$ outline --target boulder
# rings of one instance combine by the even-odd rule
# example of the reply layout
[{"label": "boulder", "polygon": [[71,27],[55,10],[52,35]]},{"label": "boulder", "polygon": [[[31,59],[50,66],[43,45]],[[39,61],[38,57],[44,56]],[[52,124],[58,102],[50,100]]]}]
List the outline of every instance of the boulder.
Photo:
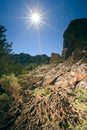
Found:
[{"label": "boulder", "polygon": [[53,53],[51,54],[50,63],[60,63],[64,60],[63,59],[61,55],[56,53]]}]

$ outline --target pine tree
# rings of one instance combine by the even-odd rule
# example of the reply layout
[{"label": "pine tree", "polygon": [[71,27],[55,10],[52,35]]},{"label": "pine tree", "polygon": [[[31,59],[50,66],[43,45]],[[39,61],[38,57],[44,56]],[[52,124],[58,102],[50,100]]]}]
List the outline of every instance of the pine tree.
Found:
[{"label": "pine tree", "polygon": [[6,40],[6,35],[4,33],[6,32],[6,28],[4,26],[0,25],[0,77],[4,74],[8,74],[9,73],[10,65],[10,59],[9,55],[11,54],[12,48],[11,50],[12,44],[13,43],[8,43],[7,38]]}]

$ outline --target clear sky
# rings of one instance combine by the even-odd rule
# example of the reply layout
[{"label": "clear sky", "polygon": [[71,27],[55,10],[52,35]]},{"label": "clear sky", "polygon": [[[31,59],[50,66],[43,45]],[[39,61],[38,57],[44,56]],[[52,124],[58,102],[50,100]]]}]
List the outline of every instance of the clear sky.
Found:
[{"label": "clear sky", "polygon": [[[13,42],[13,52],[18,54],[19,53],[27,53],[31,55],[44,54],[46,54],[50,56],[52,52],[59,53],[61,54],[63,46],[63,34],[71,20],[78,18],[87,18],[87,0],[0,0],[0,25],[4,25],[7,30],[6,34],[8,42]],[[30,21],[28,20],[29,14],[29,10],[32,10],[37,7],[38,11],[43,14],[42,18],[43,22],[39,27],[39,28],[40,29],[36,30],[34,25],[30,26]]]}]

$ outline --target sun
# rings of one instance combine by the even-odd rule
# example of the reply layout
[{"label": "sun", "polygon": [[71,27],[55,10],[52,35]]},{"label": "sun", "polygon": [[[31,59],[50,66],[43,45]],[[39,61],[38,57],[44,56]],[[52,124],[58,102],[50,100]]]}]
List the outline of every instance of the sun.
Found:
[{"label": "sun", "polygon": [[[49,11],[44,11],[40,8],[39,7],[35,7],[30,9],[30,10],[29,7],[26,8],[29,10],[27,11],[27,17],[25,17],[25,19],[27,19],[27,23],[28,23],[28,25],[27,28],[33,27],[33,29],[39,31],[41,27],[45,26],[45,27],[47,27],[55,30],[58,31],[58,29],[51,25],[46,22],[47,21],[47,15]],[[24,18],[24,17],[23,18]]]},{"label": "sun", "polygon": [[39,29],[43,22],[44,16],[44,14],[38,9],[34,10],[36,9],[31,9],[33,10],[29,10],[28,17],[29,25],[31,26],[32,25],[37,31]]},{"label": "sun", "polygon": [[31,22],[35,24],[36,24],[40,23],[41,19],[40,14],[36,13],[32,13],[31,18]]}]

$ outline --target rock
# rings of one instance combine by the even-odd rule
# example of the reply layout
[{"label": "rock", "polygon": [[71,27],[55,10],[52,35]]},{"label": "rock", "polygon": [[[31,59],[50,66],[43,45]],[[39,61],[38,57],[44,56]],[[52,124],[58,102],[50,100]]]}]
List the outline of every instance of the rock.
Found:
[{"label": "rock", "polygon": [[64,59],[68,59],[71,55],[74,61],[78,61],[82,58],[85,58],[87,62],[87,19],[77,19],[72,21],[71,22],[68,27],[64,33],[63,38],[64,36],[64,41],[63,46],[62,57],[63,55]]},{"label": "rock", "polygon": [[[28,91],[26,97],[28,97],[26,101],[24,99],[21,110],[21,114],[17,117],[13,125],[6,130],[9,130],[12,126],[12,130],[41,130],[39,129],[46,130],[54,130],[52,129],[61,130],[68,130],[71,125],[76,129],[77,129],[77,127],[80,123],[80,119],[83,118],[84,114],[86,115],[87,114],[85,110],[86,110],[87,106],[85,104],[87,104],[86,96],[87,94],[87,73],[86,71],[87,67],[87,63],[83,63],[79,61],[79,62],[76,63],[71,65],[69,63],[65,62],[64,62],[60,64],[54,64],[44,65],[40,66],[33,71],[29,72],[29,76],[33,74],[34,76],[30,81],[34,80],[36,81],[31,82],[30,87],[29,86],[25,89],[23,88],[22,87],[23,91]],[[43,81],[39,77],[37,81],[37,75],[43,77]],[[39,85],[36,84],[40,81],[42,81]],[[25,99],[25,94],[21,96]],[[30,88],[33,87],[33,82],[35,87],[36,88]],[[87,120],[87,117],[84,117],[84,120]],[[27,77],[28,79],[28,75],[27,73]],[[35,76],[36,76],[36,80],[35,80]]]},{"label": "rock", "polygon": [[56,53],[53,53],[51,54],[50,63],[59,63],[63,62],[63,59],[61,55],[60,57],[60,55]]}]

